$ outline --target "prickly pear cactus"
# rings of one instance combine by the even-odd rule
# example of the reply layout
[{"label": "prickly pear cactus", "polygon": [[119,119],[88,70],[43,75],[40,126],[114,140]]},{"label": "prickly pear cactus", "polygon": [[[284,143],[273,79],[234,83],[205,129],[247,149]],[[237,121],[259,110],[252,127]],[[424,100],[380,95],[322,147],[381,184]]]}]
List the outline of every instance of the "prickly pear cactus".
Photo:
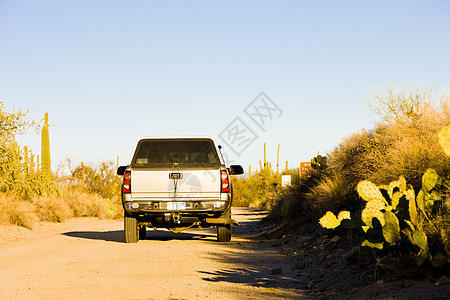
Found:
[{"label": "prickly pear cactus", "polygon": [[321,218],[320,218],[319,222],[322,227],[329,229],[333,229],[339,226],[340,223],[335,215],[335,214],[330,211],[327,211],[325,215]]},{"label": "prickly pear cactus", "polygon": [[395,244],[396,242],[400,241],[401,237],[400,236],[400,229],[399,222],[396,216],[393,212],[389,211],[387,211],[383,213],[383,218],[384,216],[385,223],[382,229],[384,239],[387,242],[391,245]]},{"label": "prickly pear cactus", "polygon": [[388,187],[388,194],[391,199],[395,192],[405,193],[407,188],[407,185],[406,180],[403,176],[399,176],[401,177],[397,180],[391,182]]},{"label": "prickly pear cactus", "polygon": [[434,188],[436,187],[437,188],[440,186],[441,182],[441,180],[438,174],[437,173],[434,169],[428,169],[425,173],[422,178],[422,188],[423,188],[425,192],[429,192]]},{"label": "prickly pear cactus", "polygon": [[364,181],[360,181],[357,185],[357,191],[359,195],[363,200],[367,201],[376,200],[380,200],[386,202],[386,201],[383,196],[378,187],[373,183],[367,180],[362,180]]},{"label": "prickly pear cactus", "polygon": [[46,173],[50,173],[51,169],[50,149],[49,140],[48,116],[48,113],[45,113],[45,122],[43,126],[42,125],[42,130],[41,151],[41,166],[42,170]]},{"label": "prickly pear cactus", "polygon": [[442,180],[439,176],[436,171],[432,169],[428,169],[422,178],[422,188],[419,192],[416,199],[417,207],[420,212],[426,215],[432,213],[435,201],[442,201],[443,199],[441,194],[438,190],[441,186]]},{"label": "prickly pear cactus", "polygon": [[336,215],[330,211],[327,211],[325,215],[321,218],[320,218],[319,222],[322,227],[329,229],[333,229],[339,226],[344,219],[351,219],[350,216],[350,212],[348,211],[341,211],[338,215],[338,217],[334,216]]},{"label": "prickly pear cactus", "polygon": [[373,243],[367,240],[366,240],[360,245],[363,247],[368,247],[380,250],[384,249],[383,248],[383,243]]},{"label": "prickly pear cactus", "polygon": [[348,211],[343,211],[339,212],[339,213],[337,218],[339,222],[340,222],[345,219],[346,219],[350,220],[351,218],[350,212]]},{"label": "prickly pear cactus", "polygon": [[416,204],[415,194],[413,189],[408,189],[406,196],[406,198],[408,201],[409,214],[409,218],[412,224],[416,226],[418,226],[420,221],[418,211]]},{"label": "prickly pear cactus", "polygon": [[317,155],[317,156],[311,159],[311,167],[315,170],[322,170],[326,169],[327,165],[327,157],[321,156],[322,155]]},{"label": "prickly pear cactus", "polygon": [[421,230],[417,230],[413,232],[412,239],[413,244],[414,244],[420,248],[420,250],[416,258],[417,263],[418,265],[422,265],[430,256],[428,245],[427,237],[425,233]]},{"label": "prickly pear cactus", "polygon": [[448,124],[448,125],[444,127],[439,131],[438,136],[439,142],[440,144],[447,156],[450,156],[450,124]]},{"label": "prickly pear cactus", "polygon": [[391,200],[391,205],[393,209],[396,209],[399,203],[400,203],[400,199],[405,195],[407,188],[407,184],[405,179],[403,176],[399,176],[401,177],[397,180],[390,183],[387,190],[389,197]]}]

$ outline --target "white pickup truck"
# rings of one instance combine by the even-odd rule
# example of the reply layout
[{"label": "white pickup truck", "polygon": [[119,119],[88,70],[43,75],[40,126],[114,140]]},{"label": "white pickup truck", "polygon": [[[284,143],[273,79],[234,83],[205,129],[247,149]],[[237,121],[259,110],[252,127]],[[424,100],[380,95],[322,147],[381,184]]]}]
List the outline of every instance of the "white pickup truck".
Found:
[{"label": "white pickup truck", "polygon": [[221,147],[216,145],[212,138],[203,136],[168,136],[164,137],[148,137],[139,139],[137,143],[129,165],[118,167],[117,174],[123,176],[122,193],[122,200],[124,211],[124,237],[126,243],[134,243],[146,237],[146,228],[166,228],[176,233],[191,227],[203,228],[210,227],[217,227],[217,241],[222,242],[229,242],[231,238],[231,225],[236,222],[231,218],[231,210],[233,191],[230,176],[243,174],[243,168],[238,165],[233,165],[227,168],[220,151]]}]

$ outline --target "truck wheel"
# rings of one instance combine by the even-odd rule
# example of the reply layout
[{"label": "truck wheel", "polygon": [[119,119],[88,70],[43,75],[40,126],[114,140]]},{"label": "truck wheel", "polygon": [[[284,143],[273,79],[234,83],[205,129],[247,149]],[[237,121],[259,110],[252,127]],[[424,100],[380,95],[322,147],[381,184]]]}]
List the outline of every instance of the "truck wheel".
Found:
[{"label": "truck wheel", "polygon": [[139,240],[143,240],[146,239],[146,227],[147,226],[143,225],[139,228]]},{"label": "truck wheel", "polygon": [[[229,242],[231,239],[231,225],[226,225],[222,226],[218,226],[217,229],[217,238],[218,242]],[[225,213],[221,218],[227,219],[231,219],[231,209]]]},{"label": "truck wheel", "polygon": [[128,243],[135,243],[139,241],[139,231],[137,219],[129,215],[125,214],[124,219],[124,234],[125,242]]},{"label": "truck wheel", "polygon": [[231,239],[231,225],[224,225],[226,226],[221,226],[217,227],[217,238],[218,242],[229,242]]}]

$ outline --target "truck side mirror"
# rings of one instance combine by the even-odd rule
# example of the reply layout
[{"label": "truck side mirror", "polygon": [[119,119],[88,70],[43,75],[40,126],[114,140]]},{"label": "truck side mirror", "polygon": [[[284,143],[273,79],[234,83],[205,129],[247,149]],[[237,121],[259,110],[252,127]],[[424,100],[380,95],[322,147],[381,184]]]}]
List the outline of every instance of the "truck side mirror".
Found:
[{"label": "truck side mirror", "polygon": [[125,169],[126,171],[127,166],[120,166],[117,170],[117,175],[123,176],[125,173]]},{"label": "truck side mirror", "polygon": [[229,167],[229,171],[230,175],[240,175],[244,173],[244,171],[241,165],[232,165]]}]

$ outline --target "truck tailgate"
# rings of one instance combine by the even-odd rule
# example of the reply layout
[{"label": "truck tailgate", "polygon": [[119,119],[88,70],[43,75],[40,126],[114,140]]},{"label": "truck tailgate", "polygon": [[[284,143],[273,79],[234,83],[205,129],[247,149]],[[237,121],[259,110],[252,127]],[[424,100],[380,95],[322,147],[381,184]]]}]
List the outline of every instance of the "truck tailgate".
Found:
[{"label": "truck tailgate", "polygon": [[[156,171],[132,170],[131,191],[133,200],[152,200],[169,201],[175,198],[180,201],[188,201],[212,199],[219,199],[221,186],[220,175],[220,170],[181,170],[175,172],[171,170]],[[170,179],[170,173],[181,173],[183,178],[177,179]],[[176,184],[176,194],[174,193]]]}]

